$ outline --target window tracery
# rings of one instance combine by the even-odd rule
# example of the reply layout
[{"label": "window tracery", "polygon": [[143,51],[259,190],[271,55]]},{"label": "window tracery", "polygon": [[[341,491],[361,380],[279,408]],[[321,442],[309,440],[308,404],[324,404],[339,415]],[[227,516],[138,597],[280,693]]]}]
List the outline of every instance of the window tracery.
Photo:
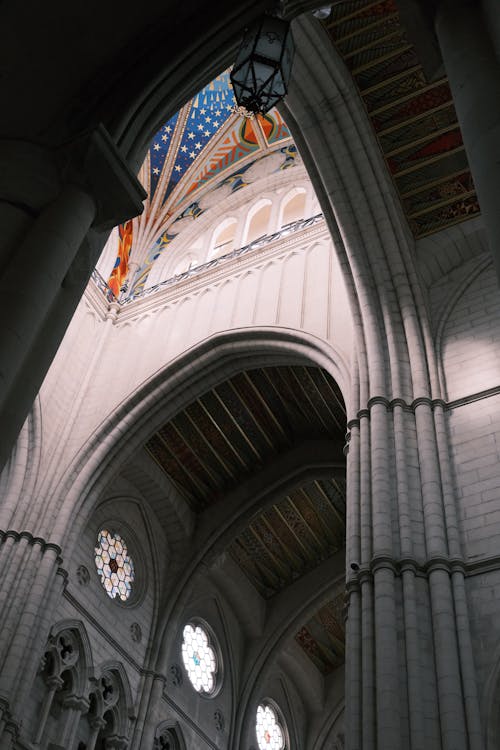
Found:
[{"label": "window tracery", "polygon": [[105,529],[101,529],[98,534],[98,545],[95,549],[95,564],[103,586],[110,598],[118,597],[125,602],[130,596],[135,575],[133,560],[129,554],[125,540],[118,534],[113,534]]},{"label": "window tracery", "polygon": [[158,728],[155,738],[154,745],[154,750],[180,750],[181,746],[176,730],[171,727]]},{"label": "window tracery", "polygon": [[260,704],[257,709],[256,716],[256,733],[259,750],[285,750],[286,746],[285,734],[285,730],[276,712],[272,706],[268,704]]},{"label": "window tracery", "polygon": [[200,624],[188,623],[183,630],[182,652],[183,662],[190,681],[196,691],[203,694],[212,694],[215,690],[218,667],[216,653],[208,633]]}]

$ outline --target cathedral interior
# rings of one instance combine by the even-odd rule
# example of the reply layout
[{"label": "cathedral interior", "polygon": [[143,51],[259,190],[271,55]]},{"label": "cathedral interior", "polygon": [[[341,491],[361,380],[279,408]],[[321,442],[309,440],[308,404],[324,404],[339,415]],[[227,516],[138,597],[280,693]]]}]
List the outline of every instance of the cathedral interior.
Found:
[{"label": "cathedral interior", "polygon": [[[0,356],[0,750],[500,750],[500,8],[497,0],[337,0],[326,6],[310,0],[216,2],[204,0],[41,4],[0,3],[0,187],[0,303],[3,319]],[[268,12],[289,20],[296,51],[287,96],[265,114],[244,113],[237,103],[230,74],[244,29]]]}]

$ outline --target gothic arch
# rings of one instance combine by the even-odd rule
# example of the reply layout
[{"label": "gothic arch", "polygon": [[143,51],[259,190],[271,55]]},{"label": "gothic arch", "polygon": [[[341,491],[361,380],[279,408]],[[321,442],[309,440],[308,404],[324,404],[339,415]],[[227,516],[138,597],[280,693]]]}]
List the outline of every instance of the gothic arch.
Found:
[{"label": "gothic arch", "polygon": [[[439,395],[435,360],[424,299],[416,271],[413,255],[414,242],[380,153],[358,93],[345,67],[320,24],[315,19],[300,17],[293,24],[296,53],[293,78],[283,108],[286,121],[291,129],[325,215],[348,285],[353,316],[358,326],[356,343],[361,372],[365,373],[361,382],[360,400],[363,404],[372,396],[399,397],[410,400],[418,396]],[[358,148],[351,150],[348,141],[356,133]]]},{"label": "gothic arch", "polygon": [[[270,227],[270,221],[273,204],[273,202],[270,197],[264,196],[255,201],[248,211],[245,219],[242,240],[242,244],[245,245],[257,239],[261,236],[269,233]],[[269,208],[265,231],[258,232],[252,237],[251,230],[252,224],[259,214],[264,212],[264,211]]]},{"label": "gothic arch", "polygon": [[[94,680],[94,691],[97,696],[96,703],[96,712],[102,717],[107,711],[111,712],[113,719],[113,735],[128,737],[130,733],[130,723],[133,713],[133,698],[128,676],[121,662],[117,661],[107,661],[99,666],[98,676]],[[106,703],[106,693],[110,691],[117,692],[116,699]]]},{"label": "gothic arch", "polygon": [[87,443],[68,470],[55,494],[62,502],[57,525],[53,531],[53,538],[63,540],[66,536],[66,550],[71,551],[78,529],[70,523],[77,506],[82,514],[80,518],[83,523],[104,489],[126,458],[142,446],[158,426],[188,404],[195,394],[202,392],[242,370],[268,365],[293,364],[304,364],[321,367],[327,371],[338,384],[349,410],[349,379],[347,367],[341,355],[325,342],[305,334],[278,328],[244,328],[213,336],[191,349],[168,365],[144,384],[107,419]]},{"label": "gothic arch", "polygon": [[268,682],[280,659],[282,650],[304,622],[317,610],[320,605],[335,593],[340,594],[344,589],[344,562],[343,553],[338,553],[339,557],[335,558],[336,574],[332,582],[332,560],[328,561],[282,592],[262,636],[256,643],[250,660],[251,668],[245,678],[244,688],[239,700],[239,707],[234,734],[235,746],[241,746],[251,711],[251,707],[257,701],[263,685]]},{"label": "gothic arch", "polygon": [[[307,195],[307,189],[301,186],[295,186],[286,192],[280,203],[280,207],[278,223],[278,228],[291,222],[296,221],[302,218],[306,218],[305,215]],[[285,221],[287,210],[292,202],[299,196],[303,198],[302,215],[289,219],[289,218]]]},{"label": "gothic arch", "polygon": [[468,264],[461,277],[457,282],[454,289],[446,301],[440,315],[438,323],[435,341],[436,351],[436,355],[438,363],[438,371],[442,393],[444,398],[448,397],[448,392],[443,349],[445,343],[447,326],[460,300],[467,291],[478,278],[488,267],[492,266],[492,261],[491,256],[487,255]]},{"label": "gothic arch", "polygon": [[86,690],[89,678],[92,678],[94,674],[94,663],[91,645],[86,628],[81,620],[71,619],[66,619],[55,623],[51,628],[50,633],[50,637],[56,639],[58,635],[66,630],[70,631],[74,633],[81,650],[82,662],[79,666],[78,683],[78,689],[82,695]]},{"label": "gothic arch", "polygon": [[[154,750],[187,750],[185,740],[181,729],[179,723],[172,720],[165,720],[158,725],[155,731]],[[169,740],[171,735],[173,743],[173,747],[168,747],[161,739],[163,735],[166,735]]]},{"label": "gothic arch", "polygon": [[[197,578],[204,575],[206,567],[214,563],[227,548],[230,542],[241,532],[258,510],[263,510],[294,489],[303,485],[306,481],[323,476],[331,476],[332,472],[345,470],[335,458],[336,451],[333,442],[312,441],[309,445],[302,445],[299,450],[286,454],[262,471],[255,473],[249,480],[240,482],[237,492],[228,494],[223,507],[212,509],[199,519],[199,529],[192,542],[192,548],[196,551],[186,563],[175,588],[170,592],[168,605],[164,609],[157,631],[159,643],[158,669],[165,670],[172,641],[176,637],[174,628],[167,640],[165,634],[173,621],[178,621],[188,601]],[[325,596],[331,585],[331,571],[324,566],[320,586],[311,584],[317,569],[310,574],[311,589],[296,587],[292,606],[285,595],[281,597],[284,610],[280,612],[279,638],[269,646],[265,646],[265,654],[259,661],[260,669],[274,647],[286,637],[286,633],[296,625],[297,617],[305,617],[321,596]],[[277,639],[276,622],[264,642],[272,636]],[[231,507],[231,514],[225,511]],[[287,588],[284,594],[291,593]]]}]

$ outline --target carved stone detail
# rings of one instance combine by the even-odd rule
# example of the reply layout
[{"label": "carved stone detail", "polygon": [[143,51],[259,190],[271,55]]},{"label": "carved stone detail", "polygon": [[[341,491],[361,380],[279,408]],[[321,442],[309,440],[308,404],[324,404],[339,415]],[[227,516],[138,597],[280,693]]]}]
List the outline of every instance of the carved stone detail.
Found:
[{"label": "carved stone detail", "polygon": [[221,710],[220,709],[216,709],[214,713],[214,721],[215,727],[218,732],[223,732],[225,724],[225,721],[224,716]]},{"label": "carved stone detail", "polygon": [[169,669],[169,672],[172,684],[176,687],[181,686],[183,681],[183,676],[181,668],[178,664],[172,664]]},{"label": "carved stone detail", "polygon": [[76,572],[76,576],[77,580],[80,585],[85,586],[89,584],[90,580],[90,575],[89,571],[85,565],[79,565]]},{"label": "carved stone detail", "polygon": [[134,622],[130,625],[130,629],[131,637],[134,642],[139,643],[142,641],[142,631],[141,627],[138,622]]}]

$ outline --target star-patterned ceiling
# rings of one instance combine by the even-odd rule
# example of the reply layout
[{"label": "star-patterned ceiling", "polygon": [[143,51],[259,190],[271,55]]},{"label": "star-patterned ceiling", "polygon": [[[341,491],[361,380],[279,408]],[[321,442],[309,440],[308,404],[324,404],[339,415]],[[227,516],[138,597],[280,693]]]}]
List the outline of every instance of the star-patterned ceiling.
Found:
[{"label": "star-patterned ceiling", "polygon": [[[139,173],[139,177],[148,194],[143,214],[132,221],[128,233],[130,244],[130,259],[134,261],[132,278],[127,278],[129,265],[120,257],[121,272],[113,288],[119,290],[127,279],[128,295],[135,296],[147,288],[147,280],[153,264],[180,233],[188,221],[198,219],[213,203],[218,203],[227,195],[243,188],[253,181],[258,170],[249,169],[259,163],[267,171],[277,171],[296,165],[298,154],[285,123],[276,108],[264,116],[247,119],[238,114],[229,76],[229,71],[225,71],[205,87],[161,128],[154,137],[149,151]],[[278,155],[281,161],[272,160],[262,161],[272,155]],[[215,199],[208,194],[220,191]]]},{"label": "star-patterned ceiling", "polygon": [[170,150],[171,154],[169,161],[170,175],[163,194],[162,203],[166,201],[194,161],[213,138],[231,115],[234,104],[234,98],[230,86],[229,73],[226,71],[209,84],[178,113],[171,118],[155,136],[150,151],[151,156],[150,163],[151,178],[150,185],[150,198],[154,195],[160,175]]}]

